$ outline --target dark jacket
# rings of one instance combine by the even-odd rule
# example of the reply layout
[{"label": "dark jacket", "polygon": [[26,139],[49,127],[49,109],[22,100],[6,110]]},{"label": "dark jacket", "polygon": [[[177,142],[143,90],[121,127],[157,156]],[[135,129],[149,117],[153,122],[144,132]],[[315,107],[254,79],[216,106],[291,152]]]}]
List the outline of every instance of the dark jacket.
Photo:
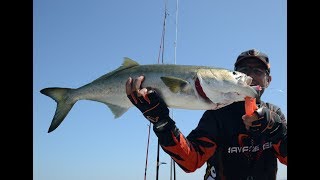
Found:
[{"label": "dark jacket", "polygon": [[278,129],[276,137],[269,137],[263,133],[253,134],[246,130],[242,118],[245,113],[244,102],[237,102],[217,110],[209,110],[205,112],[199,122],[198,126],[185,138],[184,136],[175,125],[174,121],[170,120],[171,125],[164,130],[158,131],[154,128],[154,131],[158,137],[162,149],[170,155],[185,172],[193,172],[207,162],[207,170],[204,179],[224,180],[225,179],[230,180],[247,179],[264,180],[275,179],[277,170],[277,157],[282,164],[287,164],[287,128],[285,116],[277,106],[267,103],[262,102],[259,106],[264,106],[275,112],[280,117],[277,117],[282,123]]}]

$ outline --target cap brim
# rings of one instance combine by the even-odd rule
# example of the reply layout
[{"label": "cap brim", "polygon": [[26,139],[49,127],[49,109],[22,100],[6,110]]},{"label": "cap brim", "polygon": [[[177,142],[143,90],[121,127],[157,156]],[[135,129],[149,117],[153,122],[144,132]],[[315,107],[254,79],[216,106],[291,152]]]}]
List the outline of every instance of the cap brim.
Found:
[{"label": "cap brim", "polygon": [[249,57],[243,57],[237,60],[235,64],[235,68],[239,63],[243,62],[243,60],[251,58],[254,58],[260,60],[262,62],[264,63],[262,64],[266,65],[266,67],[270,72],[270,64],[265,61],[265,60],[258,56],[251,56]]}]

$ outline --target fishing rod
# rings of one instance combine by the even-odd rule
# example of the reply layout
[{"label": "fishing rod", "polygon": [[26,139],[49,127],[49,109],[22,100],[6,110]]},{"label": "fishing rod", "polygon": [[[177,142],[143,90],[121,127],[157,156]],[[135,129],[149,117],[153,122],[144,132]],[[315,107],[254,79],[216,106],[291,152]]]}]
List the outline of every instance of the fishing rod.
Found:
[{"label": "fishing rod", "polygon": [[[175,35],[174,50],[174,64],[176,64],[176,56],[177,42],[178,26],[178,11],[179,7],[178,9],[179,5],[178,7],[179,3],[178,0],[176,0],[176,17],[175,24],[176,26],[175,31]],[[170,180],[172,180],[172,169],[173,167],[173,172],[174,180],[176,180],[176,173],[175,166],[175,162],[171,157],[170,172]],[[173,110],[172,112],[172,119],[173,117]]]},{"label": "fishing rod", "polygon": [[[164,16],[162,33],[161,38],[159,51],[158,58],[158,64],[160,64],[160,56],[161,54],[161,59],[162,65],[164,62],[164,48],[166,25],[166,19],[168,14],[167,11],[167,1],[165,1]],[[160,163],[160,145],[159,140],[158,138],[157,150],[157,154],[156,171],[156,180],[160,179],[159,178],[159,166],[162,164],[167,164],[165,163]],[[176,56],[177,38],[177,28],[178,10],[178,0],[176,2],[176,31],[176,35],[174,45],[174,64],[176,64]],[[174,162],[172,158],[171,157],[171,162],[170,171],[171,171],[170,175],[170,179],[172,179],[172,169],[173,167],[174,179],[175,180],[176,180],[175,162]],[[146,170],[145,173],[146,175]]]},{"label": "fishing rod", "polygon": [[160,147],[159,149],[160,146],[159,141],[158,139],[157,152],[157,156],[156,171],[156,180],[158,180],[159,176],[159,168],[160,164],[159,159],[159,153]]},{"label": "fishing rod", "polygon": [[144,176],[144,180],[146,180],[147,169],[148,155],[149,144],[150,136],[151,122],[150,123],[148,126],[149,126],[148,135],[147,146],[146,155],[145,170]]},{"label": "fishing rod", "polygon": [[166,19],[167,17],[167,2],[165,2],[164,16],[163,25],[162,33],[161,38],[160,47],[158,57],[158,64],[160,64],[160,54],[161,52],[162,61],[162,65],[164,61],[163,62],[164,48],[164,46],[165,42],[164,44],[165,34]]},{"label": "fishing rod", "polygon": [[[164,15],[163,26],[161,39],[159,52],[158,59],[158,64],[160,64],[160,52],[161,54],[161,58],[162,64],[164,63],[163,59],[164,53],[164,49],[165,29],[166,24],[167,10],[167,1],[165,2]],[[159,178],[159,169],[160,163],[159,159],[160,159],[159,155],[160,147],[159,139],[158,138],[157,150],[157,154],[156,171],[156,180],[160,179]]]},{"label": "fishing rod", "polygon": [[175,162],[171,157],[171,161],[170,174],[170,180],[172,180],[172,168],[173,170],[173,176],[174,180],[176,180],[176,175],[175,166]]}]

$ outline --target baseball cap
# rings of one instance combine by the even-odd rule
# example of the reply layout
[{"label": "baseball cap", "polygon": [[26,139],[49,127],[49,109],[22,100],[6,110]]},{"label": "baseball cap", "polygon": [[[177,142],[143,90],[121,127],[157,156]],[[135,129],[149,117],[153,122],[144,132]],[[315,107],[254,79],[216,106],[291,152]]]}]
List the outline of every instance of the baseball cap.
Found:
[{"label": "baseball cap", "polygon": [[262,62],[266,65],[266,68],[269,75],[270,71],[270,65],[268,56],[264,53],[263,53],[256,49],[252,49],[245,51],[240,54],[237,59],[234,65],[236,68],[238,64],[244,60],[248,58],[256,58],[256,59],[261,61]]}]

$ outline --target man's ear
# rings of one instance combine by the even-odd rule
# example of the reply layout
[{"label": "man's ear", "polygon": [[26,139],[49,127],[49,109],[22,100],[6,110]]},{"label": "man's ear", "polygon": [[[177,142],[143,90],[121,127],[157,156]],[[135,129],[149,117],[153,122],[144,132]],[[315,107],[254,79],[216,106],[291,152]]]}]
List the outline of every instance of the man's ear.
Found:
[{"label": "man's ear", "polygon": [[266,87],[268,87],[272,79],[273,78],[269,75],[266,80],[267,82]]}]

